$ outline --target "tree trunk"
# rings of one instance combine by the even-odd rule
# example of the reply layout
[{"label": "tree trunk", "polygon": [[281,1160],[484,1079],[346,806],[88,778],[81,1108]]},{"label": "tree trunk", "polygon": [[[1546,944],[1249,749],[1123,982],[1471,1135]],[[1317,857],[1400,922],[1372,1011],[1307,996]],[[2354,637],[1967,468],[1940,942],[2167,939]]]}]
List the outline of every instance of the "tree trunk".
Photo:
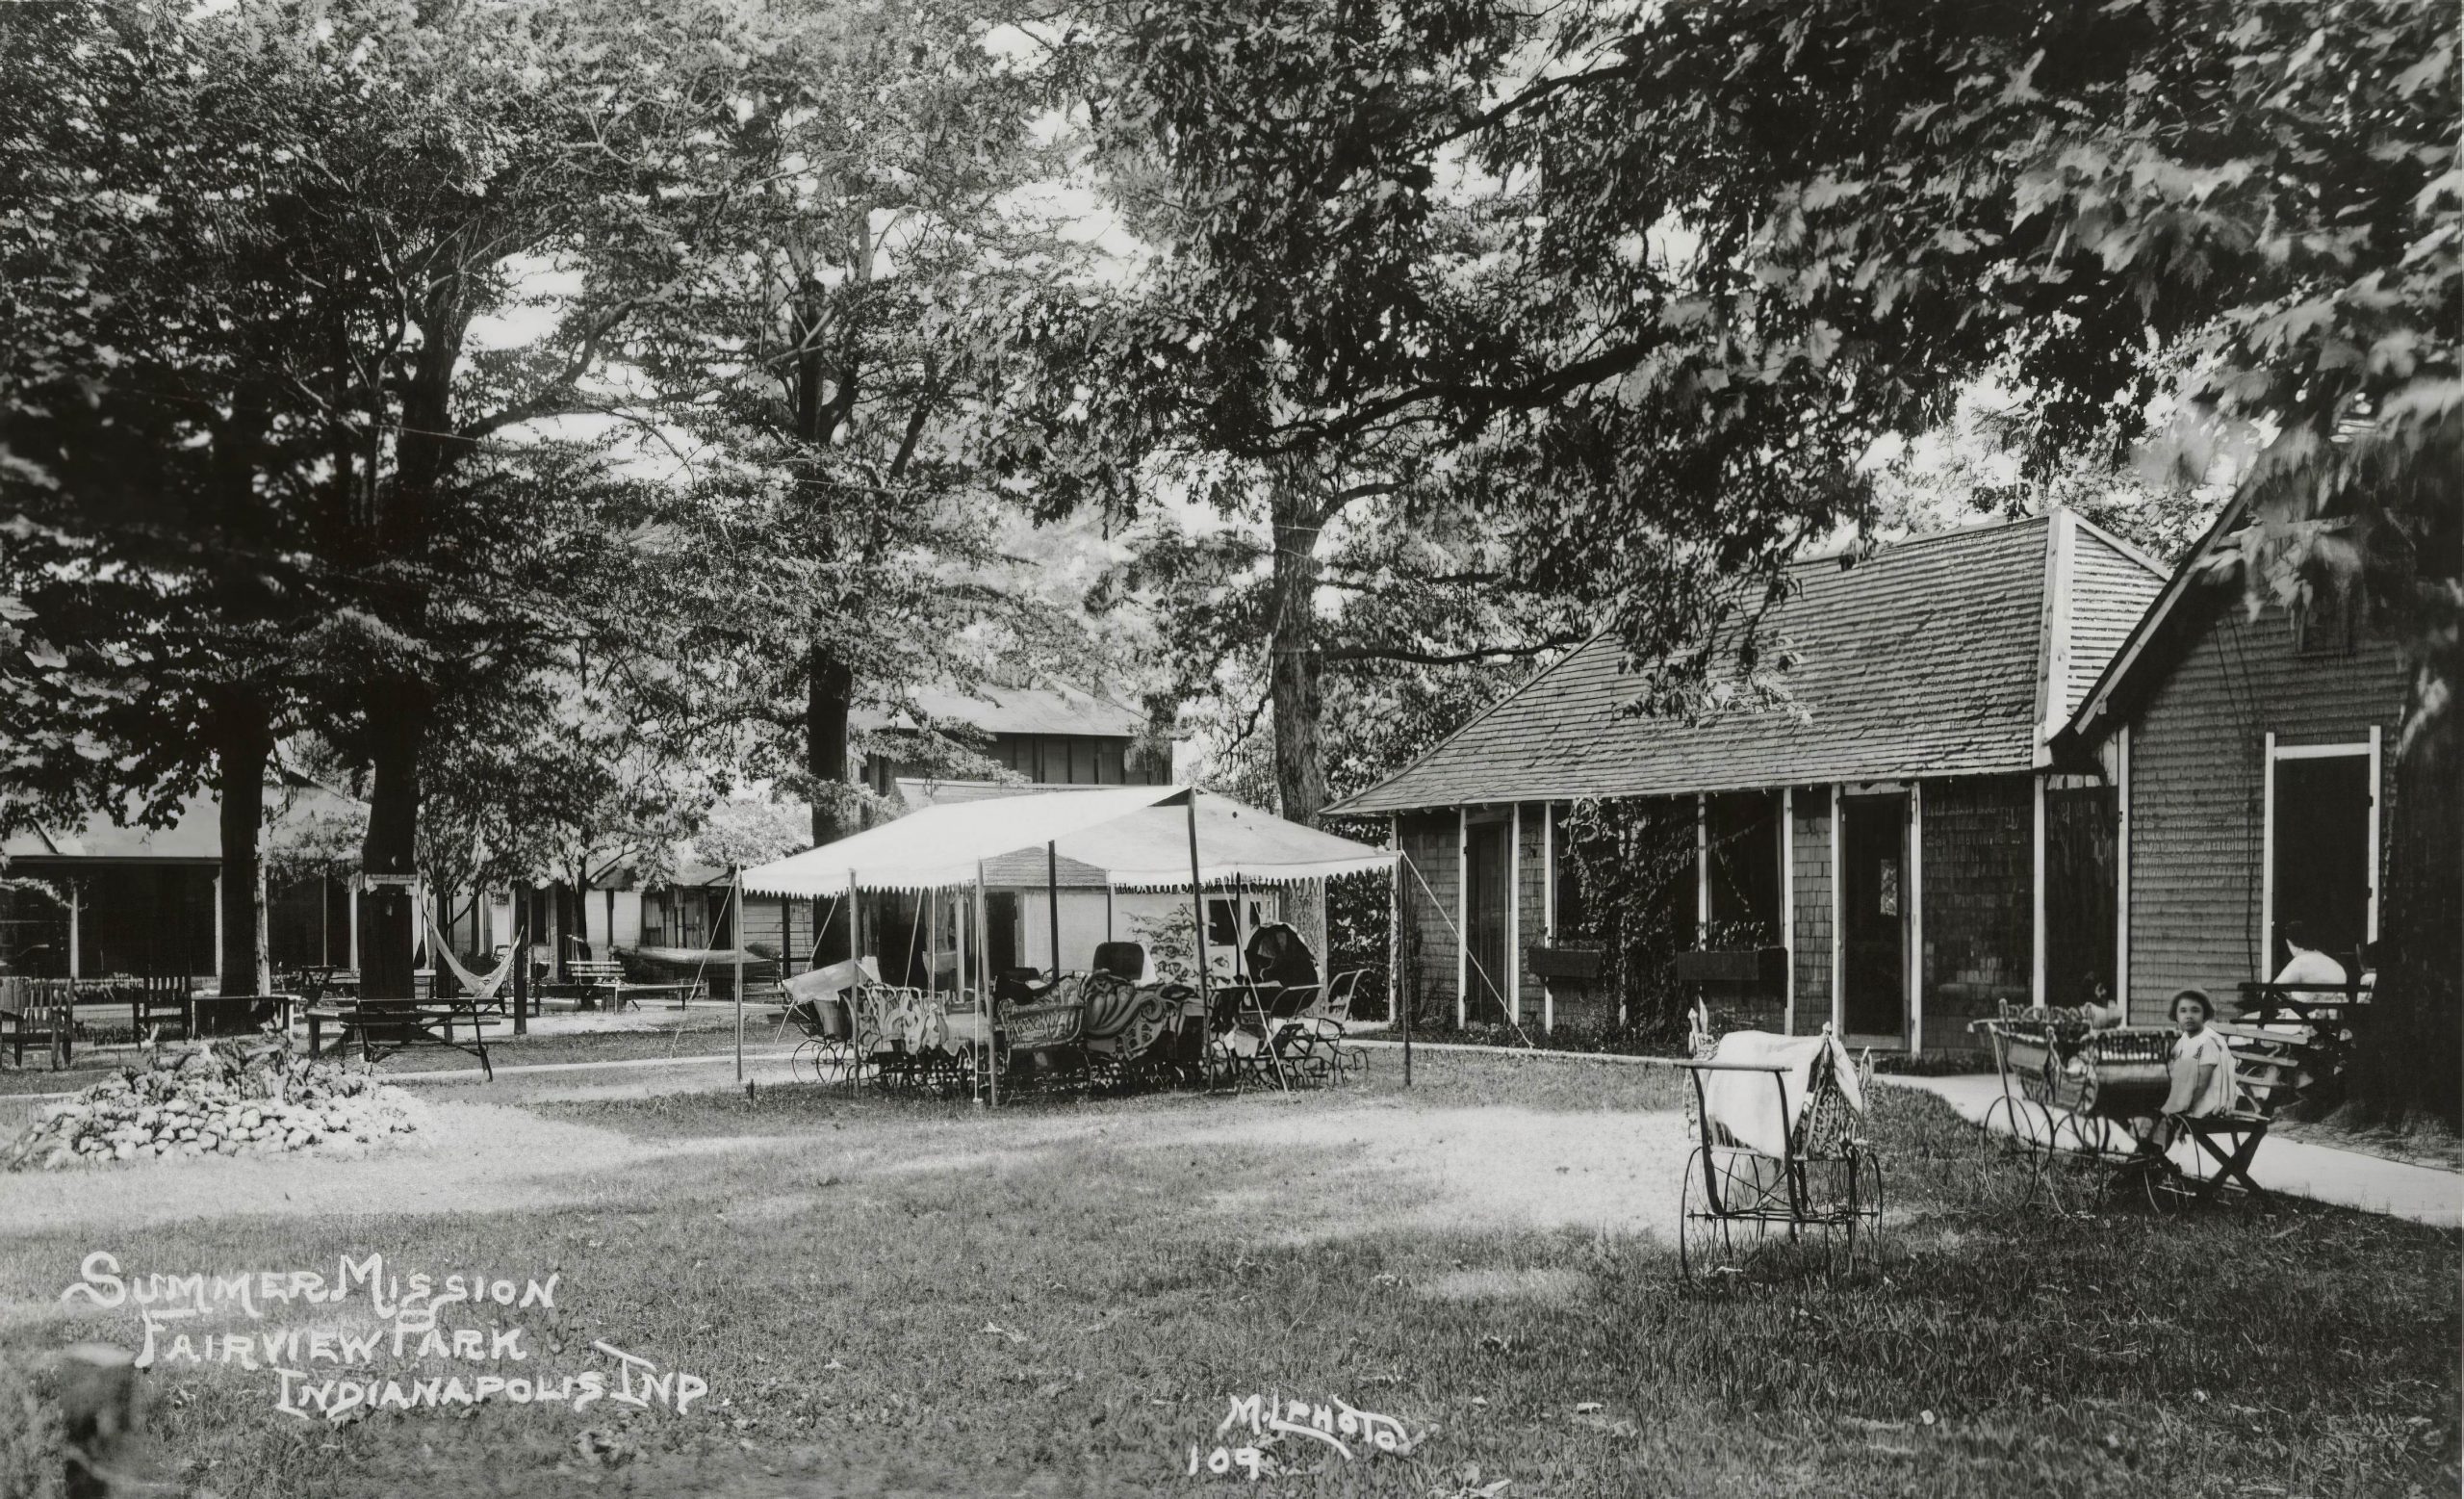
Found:
[{"label": "tree trunk", "polygon": [[223,938],[219,993],[228,995],[261,995],[271,989],[266,946],[260,844],[265,772],[274,744],[267,706],[255,693],[235,693],[218,707],[216,789],[219,803],[220,899],[218,917]]},{"label": "tree trunk", "polygon": [[1314,608],[1320,570],[1315,552],[1323,523],[1322,511],[1289,485],[1278,483],[1273,499],[1270,687],[1273,720],[1275,774],[1281,816],[1314,826],[1328,800],[1321,732],[1322,665]]},{"label": "tree trunk", "polygon": [[853,668],[816,644],[809,652],[807,716],[808,768],[817,789],[812,808],[812,836],[816,846],[858,832],[854,818],[834,803],[825,790],[829,786],[850,786],[849,722],[852,703]]},{"label": "tree trunk", "polygon": [[369,822],[362,848],[362,868],[372,880],[362,909],[361,955],[362,992],[372,997],[406,998],[415,995],[415,908],[411,879],[417,871],[416,824],[420,797],[419,750],[428,718],[424,695],[415,685],[397,685],[394,690],[372,689],[367,712],[372,771]]},{"label": "tree trunk", "polygon": [[580,929],[575,918],[578,902],[574,887],[568,879],[558,878],[551,883],[551,895],[554,910],[555,947],[552,962],[552,976],[557,983],[572,983],[570,966]]},{"label": "tree trunk", "polygon": [[[449,282],[432,290],[417,320],[423,340],[403,393],[393,480],[376,488],[369,538],[380,580],[372,588],[376,616],[412,638],[425,638],[428,590],[424,576],[438,496],[450,470],[470,445],[453,434],[451,386],[467,326],[457,286]],[[369,828],[363,846],[363,869],[372,876],[412,876],[416,870],[416,838],[421,793],[419,761],[431,715],[431,684],[418,678],[381,672],[364,685],[364,702],[372,773]],[[373,997],[414,996],[415,904],[408,883],[378,883],[368,897],[362,943],[363,993]]]},{"label": "tree trunk", "polygon": [[2455,681],[2453,641],[2449,640],[2444,660],[2435,642],[2413,668],[2405,719],[2411,732],[2395,766],[2395,784],[2385,823],[2388,839],[2376,986],[2365,1023],[2358,1028],[2348,1095],[2366,1122],[2400,1126],[2422,1118],[2464,1124],[2464,1093],[2456,1061],[2464,1037],[2459,1021],[2459,972],[2464,970],[2464,792],[2459,792],[2456,709],[2440,705],[2448,685]]},{"label": "tree trunk", "polygon": [[[815,846],[838,840],[860,830],[853,815],[828,794],[829,786],[851,786],[849,730],[853,686],[853,667],[816,644],[809,654],[807,720],[808,769],[816,789],[811,809],[811,831]],[[824,964],[853,957],[853,930],[848,918],[848,901],[831,902],[826,929],[816,934],[816,948]]]}]

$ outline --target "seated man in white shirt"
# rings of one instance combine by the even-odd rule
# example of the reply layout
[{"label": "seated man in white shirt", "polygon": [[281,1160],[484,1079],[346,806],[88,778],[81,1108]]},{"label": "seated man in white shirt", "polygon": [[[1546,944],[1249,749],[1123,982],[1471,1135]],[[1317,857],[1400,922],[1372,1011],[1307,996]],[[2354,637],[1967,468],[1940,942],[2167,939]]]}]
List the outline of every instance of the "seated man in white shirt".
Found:
[{"label": "seated man in white shirt", "polygon": [[[2279,932],[2289,950],[2289,958],[2273,978],[2273,984],[2283,991],[2283,997],[2297,1001],[2330,1000],[2337,995],[2317,991],[2340,990],[2348,982],[2345,966],[2319,948],[2305,922],[2292,919],[2284,923]],[[2261,1027],[2271,1033],[2308,1040],[2313,1027],[2289,1016],[2281,1016]]]},{"label": "seated man in white shirt", "polygon": [[[2273,978],[2274,985],[2295,989],[2342,989],[2348,982],[2348,973],[2342,963],[2319,949],[2304,921],[2293,920],[2283,924],[2280,934],[2289,951],[2289,958]],[[2295,993],[2293,998],[2323,998],[2326,995],[2310,995]]]}]

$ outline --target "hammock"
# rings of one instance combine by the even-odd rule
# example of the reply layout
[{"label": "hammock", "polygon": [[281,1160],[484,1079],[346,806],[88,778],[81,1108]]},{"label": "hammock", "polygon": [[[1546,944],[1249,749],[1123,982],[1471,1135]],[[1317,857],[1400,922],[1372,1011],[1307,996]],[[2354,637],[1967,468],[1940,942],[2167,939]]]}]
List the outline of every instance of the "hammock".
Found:
[{"label": "hammock", "polygon": [[422,915],[428,934],[431,953],[442,960],[468,993],[475,1006],[480,1008],[491,1007],[496,1001],[496,995],[512,974],[515,964],[526,944],[518,941],[510,946],[495,969],[484,975],[475,973],[457,959],[449,942],[436,925],[433,916],[423,904]]}]

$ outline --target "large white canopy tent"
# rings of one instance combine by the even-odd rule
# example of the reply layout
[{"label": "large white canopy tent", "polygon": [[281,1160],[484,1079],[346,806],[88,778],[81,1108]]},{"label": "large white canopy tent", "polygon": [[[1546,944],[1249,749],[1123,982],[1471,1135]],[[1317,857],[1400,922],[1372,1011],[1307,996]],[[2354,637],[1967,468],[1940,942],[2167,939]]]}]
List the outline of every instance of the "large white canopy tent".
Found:
[{"label": "large white canopy tent", "polygon": [[[1043,846],[1050,869],[1062,856],[1096,867],[1115,888],[1190,890],[1202,1004],[1207,984],[1202,891],[1211,884],[1296,882],[1394,867],[1398,854],[1282,819],[1227,798],[1178,786],[1034,792],[924,808],[889,823],[778,861],[737,871],[737,894],[804,898],[837,897],[857,892],[972,889],[977,930],[983,930],[985,865],[995,858]],[[975,944],[978,1006],[988,1006],[990,985],[984,942]]]}]

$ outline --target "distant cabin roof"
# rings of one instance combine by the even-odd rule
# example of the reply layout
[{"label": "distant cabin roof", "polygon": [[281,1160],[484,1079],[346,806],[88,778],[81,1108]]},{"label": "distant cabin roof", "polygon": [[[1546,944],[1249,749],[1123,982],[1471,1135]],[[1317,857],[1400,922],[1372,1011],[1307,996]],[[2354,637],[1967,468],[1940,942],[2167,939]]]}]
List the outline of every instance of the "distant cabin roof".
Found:
[{"label": "distant cabin roof", "polygon": [[[1145,731],[1145,721],[1141,714],[1116,703],[1065,685],[1049,687],[1019,687],[986,685],[969,691],[926,687],[910,695],[914,708],[929,717],[964,723],[989,733],[1134,737]],[[851,715],[860,728],[877,728],[908,720],[908,715],[868,711]]]},{"label": "distant cabin roof", "polygon": [[1693,724],[1626,713],[1639,684],[1621,668],[1621,644],[1605,633],[1578,647],[1404,770],[1329,811],[1369,814],[1521,800],[1656,795],[2022,770],[2042,762],[2047,737],[2066,720],[2165,583],[2163,569],[2135,549],[2066,511],[1893,543],[1844,566],[1836,556],[1801,560],[1790,567],[1791,593],[1765,619],[1765,638],[1787,645],[1798,659],[1784,678],[1793,708],[1738,710]]},{"label": "distant cabin roof", "polygon": [[[218,798],[202,791],[181,802],[169,826],[157,830],[133,823],[141,803],[131,798],[122,811],[132,821],[127,826],[99,815],[73,829],[39,828],[18,832],[0,841],[0,855],[10,860],[67,859],[165,864],[218,865],[220,857]],[[293,820],[340,812],[356,805],[351,798],[320,785],[267,788],[264,827],[269,836]]]},{"label": "distant cabin roof", "polygon": [[2209,579],[2212,559],[2238,536],[2249,521],[2247,500],[2239,498],[2225,506],[2161,590],[2160,596],[2128,625],[2116,648],[2090,677],[2089,687],[2072,701],[2064,737],[2074,745],[2092,745],[2127,718],[2129,710],[2163,674],[2168,665],[2158,641],[2212,615],[2209,611],[2186,607],[2206,591],[2210,604],[2226,593],[2238,598],[2238,588],[2201,590],[2201,581]]}]

